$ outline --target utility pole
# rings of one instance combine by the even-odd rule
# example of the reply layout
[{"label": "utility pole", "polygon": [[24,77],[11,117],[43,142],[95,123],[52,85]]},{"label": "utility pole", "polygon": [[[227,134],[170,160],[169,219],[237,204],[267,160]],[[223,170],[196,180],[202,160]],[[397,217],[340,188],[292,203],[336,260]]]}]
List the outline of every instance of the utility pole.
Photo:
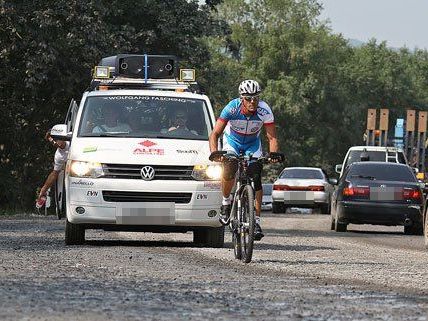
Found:
[{"label": "utility pole", "polygon": [[368,109],[367,119],[366,140],[366,145],[369,146],[374,146],[375,144],[375,139],[376,119],[376,109]]},{"label": "utility pole", "polygon": [[379,125],[380,132],[378,144],[380,146],[387,146],[388,135],[389,115],[389,110],[387,109],[381,109],[380,116],[380,127]]},{"label": "utility pole", "polygon": [[406,126],[405,145],[405,153],[410,165],[414,166],[415,165],[413,161],[414,155],[414,145],[415,123],[415,110],[407,110]]},{"label": "utility pole", "polygon": [[420,172],[425,172],[425,152],[426,148],[425,144],[426,140],[427,116],[427,112],[424,111],[420,111],[418,115],[418,126],[417,147],[417,166]]}]

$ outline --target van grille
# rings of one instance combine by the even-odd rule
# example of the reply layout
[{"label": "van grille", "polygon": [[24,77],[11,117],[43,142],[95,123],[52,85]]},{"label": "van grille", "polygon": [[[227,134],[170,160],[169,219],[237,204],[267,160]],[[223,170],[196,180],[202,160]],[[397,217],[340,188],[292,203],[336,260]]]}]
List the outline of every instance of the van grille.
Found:
[{"label": "van grille", "polygon": [[[154,180],[194,180],[191,175],[193,170],[193,166],[181,166],[159,165],[147,165],[154,168],[155,172]],[[131,179],[142,179],[140,172],[143,166],[148,166],[146,165],[115,164],[103,164],[104,176],[102,176],[108,178]]]},{"label": "van grille", "polygon": [[180,204],[190,203],[192,193],[177,193],[175,192],[171,193],[161,192],[163,193],[153,192],[141,192],[119,191],[102,191],[104,201],[113,202],[172,202]]}]

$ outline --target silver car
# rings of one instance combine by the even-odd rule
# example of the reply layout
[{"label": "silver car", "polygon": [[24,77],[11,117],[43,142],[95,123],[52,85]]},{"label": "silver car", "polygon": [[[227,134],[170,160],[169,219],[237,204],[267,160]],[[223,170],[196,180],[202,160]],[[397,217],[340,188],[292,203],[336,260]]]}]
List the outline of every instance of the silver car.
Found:
[{"label": "silver car", "polygon": [[335,179],[329,180],[326,174],[321,168],[309,167],[290,167],[283,169],[278,179],[274,182],[272,194],[273,206],[272,213],[284,213],[288,207],[320,208],[322,214],[329,214],[330,210],[330,196],[333,191],[333,185],[336,181]]},{"label": "silver car", "polygon": [[262,184],[263,194],[261,209],[264,210],[268,211],[272,210],[272,194],[273,184]]}]

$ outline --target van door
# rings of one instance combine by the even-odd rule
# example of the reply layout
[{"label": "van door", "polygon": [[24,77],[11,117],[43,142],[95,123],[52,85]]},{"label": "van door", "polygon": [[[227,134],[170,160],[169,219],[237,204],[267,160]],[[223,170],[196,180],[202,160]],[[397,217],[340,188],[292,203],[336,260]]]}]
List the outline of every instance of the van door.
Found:
[{"label": "van door", "polygon": [[[55,195],[55,202],[56,212],[58,219],[65,217],[65,181],[64,169],[59,174],[56,182],[54,186],[55,190],[54,197]],[[78,110],[78,105],[76,101],[72,99],[69,105],[69,107],[65,118],[65,122],[64,122],[67,126],[67,132],[72,132],[75,126],[75,123]]]}]

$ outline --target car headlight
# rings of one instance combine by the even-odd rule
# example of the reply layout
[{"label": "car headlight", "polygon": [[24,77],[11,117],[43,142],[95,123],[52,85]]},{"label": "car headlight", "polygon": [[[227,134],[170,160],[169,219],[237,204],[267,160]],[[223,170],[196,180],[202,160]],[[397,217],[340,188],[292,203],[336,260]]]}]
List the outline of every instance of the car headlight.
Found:
[{"label": "car headlight", "polygon": [[222,166],[220,165],[195,165],[193,169],[192,176],[195,180],[220,180],[222,176]]},{"label": "car headlight", "polygon": [[69,175],[72,177],[80,177],[97,178],[104,175],[103,169],[101,163],[94,162],[76,161],[71,161]]}]

